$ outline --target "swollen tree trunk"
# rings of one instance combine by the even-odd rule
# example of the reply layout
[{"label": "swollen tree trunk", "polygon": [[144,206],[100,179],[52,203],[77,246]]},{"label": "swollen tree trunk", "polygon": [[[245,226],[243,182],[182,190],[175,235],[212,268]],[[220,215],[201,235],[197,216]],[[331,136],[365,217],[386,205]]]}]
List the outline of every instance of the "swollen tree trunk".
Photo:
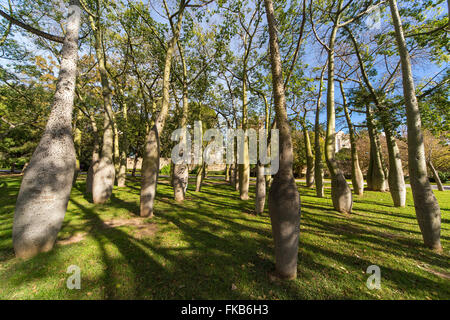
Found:
[{"label": "swollen tree trunk", "polygon": [[293,174],[293,150],[291,136],[291,131],[287,117],[284,85],[282,75],[282,67],[272,0],[264,0],[265,5],[269,32],[270,55],[276,123],[279,133],[279,170],[275,175],[272,182],[269,193],[269,213],[271,218],[272,232],[274,240],[275,254],[275,270],[277,275],[282,278],[289,279],[294,279],[297,275],[297,268],[300,220],[300,198]]},{"label": "swollen tree trunk", "polygon": [[320,79],[319,90],[316,107],[315,121],[315,125],[314,132],[315,130],[314,141],[315,160],[314,167],[314,173],[316,193],[317,197],[321,198],[324,197],[323,174],[322,155],[322,151],[320,145],[320,118],[321,100],[323,85],[323,79],[325,70],[325,66],[322,70]]},{"label": "swollen tree trunk", "polygon": [[364,187],[364,180],[362,172],[360,168],[358,155],[356,146],[356,142],[353,124],[352,124],[350,116],[347,105],[345,93],[342,82],[340,82],[340,86],[343,102],[344,110],[349,132],[351,148],[352,175],[352,184],[354,193],[358,195],[363,195]]},{"label": "swollen tree trunk", "polygon": [[104,123],[103,142],[100,160],[96,169],[93,173],[92,194],[94,203],[99,204],[104,203],[111,197],[115,179],[115,171],[113,157],[114,134],[113,129],[114,123],[112,107],[112,91],[110,87],[106,68],[104,51],[102,49],[102,33],[98,16],[95,22],[93,16],[89,16],[91,27],[94,33],[94,42],[99,73],[101,81],[104,110]]},{"label": "swollen tree trunk", "polygon": [[116,118],[113,115],[113,120],[114,124],[113,128],[114,138],[114,154],[113,152],[114,160],[115,178],[115,182],[116,186],[118,184],[118,180],[117,179],[119,174],[120,166],[120,157],[121,151],[120,153],[119,139],[119,135]]},{"label": "swollen tree trunk", "polygon": [[412,73],[409,53],[406,47],[401,20],[395,0],[389,0],[397,44],[401,61],[402,70],[403,90],[406,109],[408,140],[408,162],[410,181],[414,202],[417,220],[423,236],[425,246],[435,250],[443,250],[440,241],[441,219],[441,214],[439,205],[430,185],[427,174],[425,154],[420,114],[417,98],[415,94],[415,87]]},{"label": "swollen tree trunk", "polygon": [[344,213],[350,213],[352,209],[352,193],[344,176],[337,163],[335,156],[335,134],[335,113],[334,90],[334,47],[339,21],[339,14],[332,29],[329,43],[328,60],[328,75],[327,98],[327,125],[325,145],[325,157],[331,177],[331,195],[334,208],[338,211]]},{"label": "swollen tree trunk", "polygon": [[13,225],[13,246],[17,257],[27,258],[52,249],[63,221],[69,200],[75,168],[76,159],[72,135],[72,115],[75,90],[76,75],[78,52],[78,35],[80,24],[80,9],[78,0],[72,0],[69,6],[66,33],[63,43],[61,65],[52,108],[44,133],[37,147],[32,156],[28,167],[24,174],[16,204]]},{"label": "swollen tree trunk", "polygon": [[182,2],[178,16],[178,21],[172,38],[169,42],[166,54],[163,79],[162,102],[160,112],[155,120],[155,123],[149,131],[147,135],[143,156],[143,160],[141,172],[142,176],[141,182],[140,203],[140,215],[144,217],[149,217],[153,216],[153,210],[156,193],[157,183],[159,171],[160,149],[160,143],[159,136],[164,127],[169,108],[169,102],[170,77],[173,53],[179,37],[182,22],[182,18],[184,7],[184,2]]},{"label": "swollen tree trunk", "polygon": [[427,163],[428,166],[432,172],[434,179],[437,185],[438,190],[440,191],[444,191],[444,188],[437,171],[433,165],[431,160],[428,160]]}]

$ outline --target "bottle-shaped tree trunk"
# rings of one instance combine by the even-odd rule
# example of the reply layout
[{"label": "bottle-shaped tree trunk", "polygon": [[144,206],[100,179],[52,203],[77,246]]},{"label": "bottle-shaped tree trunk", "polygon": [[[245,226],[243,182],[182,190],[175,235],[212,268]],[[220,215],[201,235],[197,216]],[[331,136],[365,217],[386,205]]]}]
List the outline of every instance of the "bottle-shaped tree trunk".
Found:
[{"label": "bottle-shaped tree trunk", "polygon": [[410,181],[414,202],[417,220],[423,236],[425,246],[435,250],[443,250],[440,241],[441,219],[441,214],[439,205],[434,195],[428,179],[427,172],[420,113],[416,95],[409,53],[406,46],[400,15],[398,11],[396,0],[389,0],[390,7],[395,31],[395,35],[401,62],[403,89],[406,110],[408,139],[408,162]]},{"label": "bottle-shaped tree trunk", "polygon": [[32,156],[27,169],[23,177],[18,196],[15,209],[12,235],[14,249],[17,257],[27,258],[52,249],[63,221],[69,200],[75,168],[76,159],[72,135],[72,116],[77,68],[78,50],[78,35],[80,24],[80,9],[78,0],[72,0],[69,6],[66,32],[62,48],[61,65],[50,115],[42,137]]},{"label": "bottle-shaped tree trunk", "polygon": [[270,59],[272,74],[272,79],[276,124],[279,131],[279,169],[272,181],[269,193],[269,213],[271,218],[272,234],[274,239],[275,255],[275,267],[276,273],[279,277],[289,279],[296,278],[297,274],[298,247],[299,241],[300,211],[300,198],[295,181],[292,168],[293,164],[293,150],[290,125],[287,118],[285,94],[282,72],[281,56],[279,51],[278,38],[272,0],[264,0],[268,24],[269,36]]}]

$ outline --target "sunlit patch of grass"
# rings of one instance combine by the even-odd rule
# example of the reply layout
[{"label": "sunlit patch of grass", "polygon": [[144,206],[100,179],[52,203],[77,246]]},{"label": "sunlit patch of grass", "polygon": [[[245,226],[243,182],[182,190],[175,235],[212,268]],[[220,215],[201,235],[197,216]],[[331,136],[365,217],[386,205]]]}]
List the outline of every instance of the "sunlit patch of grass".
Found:
[{"label": "sunlit patch of grass", "polygon": [[[229,186],[210,179],[198,194],[191,179],[186,201],[180,204],[174,201],[172,190],[166,178],[159,184],[154,218],[143,221],[156,224],[156,234],[138,239],[135,235],[135,225],[124,225],[112,228],[102,227],[102,222],[114,219],[136,218],[139,211],[139,180],[130,178],[126,188],[115,188],[110,201],[103,205],[94,205],[84,192],[85,182],[81,177],[73,189],[67,212],[59,238],[63,239],[83,231],[87,234],[81,241],[67,245],[56,245],[53,250],[26,261],[14,258],[11,235],[14,206],[20,183],[20,177],[1,176],[0,199],[0,298],[5,299],[450,299],[450,281],[444,277],[449,274],[450,198],[447,192],[435,192],[442,210],[442,243],[445,251],[439,255],[423,247],[409,191],[406,208],[393,208],[389,193],[366,192],[362,197],[354,196],[354,212],[348,216],[332,211],[330,190],[326,188],[326,198],[316,198],[314,189],[307,189],[299,183],[302,205],[302,217],[300,230],[298,279],[287,282],[271,282],[268,276],[273,267],[273,247],[270,222],[267,211],[261,216],[254,216],[254,188],[252,184],[250,201],[240,201],[238,193]],[[378,265],[381,270],[381,290],[369,290],[366,286],[368,265]],[[65,284],[69,276],[67,269],[72,264],[81,268],[81,290],[69,290]]]}]

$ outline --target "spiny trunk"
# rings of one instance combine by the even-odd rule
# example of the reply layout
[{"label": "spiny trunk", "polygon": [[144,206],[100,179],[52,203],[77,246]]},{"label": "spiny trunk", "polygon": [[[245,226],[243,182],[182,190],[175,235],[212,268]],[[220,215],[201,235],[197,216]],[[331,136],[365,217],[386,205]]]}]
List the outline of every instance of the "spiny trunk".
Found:
[{"label": "spiny trunk", "polygon": [[444,188],[439,176],[439,175],[433,164],[431,160],[428,160],[427,163],[428,166],[432,172],[434,179],[437,185],[438,190],[440,191],[444,191]]},{"label": "spiny trunk", "polygon": [[366,114],[370,143],[370,171],[368,175],[370,174],[370,178],[367,178],[370,183],[370,190],[383,192],[386,191],[386,179],[382,163],[381,156],[381,147],[378,142],[378,134],[374,124],[372,107],[370,105],[366,105]]},{"label": "spiny trunk", "polygon": [[351,213],[352,207],[352,192],[348,185],[342,172],[338,166],[335,156],[335,144],[336,140],[335,123],[335,113],[334,90],[334,47],[336,35],[338,28],[339,18],[337,18],[330,37],[328,57],[328,75],[327,98],[327,125],[325,147],[325,155],[326,161],[331,177],[331,195],[334,208],[338,211],[344,213]]},{"label": "spiny trunk", "polygon": [[91,15],[89,18],[92,29],[94,33],[94,42],[99,72],[101,80],[104,111],[104,123],[103,142],[101,156],[96,169],[93,173],[92,193],[93,201],[96,204],[104,203],[111,197],[115,179],[115,171],[113,159],[113,151],[114,137],[113,128],[114,124],[112,106],[112,91],[110,87],[105,62],[105,56],[102,47],[102,35],[101,26],[98,20],[94,22],[94,18]]},{"label": "spiny trunk", "polygon": [[149,131],[147,135],[143,158],[141,173],[142,173],[140,199],[140,216],[149,217],[153,216],[153,210],[159,171],[160,145],[159,136],[163,129],[168,112],[170,99],[169,93],[170,85],[170,77],[172,61],[175,45],[178,40],[182,22],[182,18],[184,6],[182,6],[178,15],[178,22],[172,38],[169,42],[166,54],[163,79],[162,101],[161,110],[158,116],[155,120],[155,123]]},{"label": "spiny trunk", "polygon": [[362,172],[360,168],[358,155],[356,146],[356,142],[353,124],[352,124],[349,112],[348,111],[347,103],[345,93],[342,82],[340,82],[340,87],[343,100],[344,111],[346,119],[349,132],[351,147],[352,176],[352,184],[354,193],[358,195],[363,195],[364,187],[364,180]]},{"label": "spiny trunk", "polygon": [[272,232],[274,240],[275,254],[275,269],[278,276],[287,279],[294,279],[297,275],[297,268],[300,220],[300,198],[295,181],[292,168],[293,162],[293,150],[291,136],[291,131],[287,117],[285,95],[282,74],[281,56],[279,51],[277,31],[272,0],[264,0],[265,5],[269,32],[270,58],[272,74],[272,79],[276,120],[276,124],[279,131],[279,142],[280,146],[279,151],[280,158],[278,171],[275,175],[272,182],[269,193],[269,213],[271,218]]},{"label": "spiny trunk", "polygon": [[410,178],[410,182],[413,195],[417,220],[423,236],[425,246],[435,250],[443,250],[440,241],[441,219],[441,214],[438,202],[434,195],[428,179],[427,172],[420,113],[417,98],[415,94],[415,87],[411,67],[409,53],[406,47],[401,20],[395,0],[389,0],[397,44],[401,61],[402,70],[403,90],[405,101],[407,121],[408,143],[408,163]]},{"label": "spiny trunk", "polygon": [[81,12],[78,1],[72,0],[69,5],[66,32],[62,48],[61,68],[59,74],[51,112],[43,135],[37,147],[32,156],[28,167],[24,174],[16,203],[12,233],[14,250],[17,257],[28,258],[52,249],[63,221],[69,200],[75,168],[76,159],[72,135],[72,116],[77,68],[78,50],[78,36]]}]

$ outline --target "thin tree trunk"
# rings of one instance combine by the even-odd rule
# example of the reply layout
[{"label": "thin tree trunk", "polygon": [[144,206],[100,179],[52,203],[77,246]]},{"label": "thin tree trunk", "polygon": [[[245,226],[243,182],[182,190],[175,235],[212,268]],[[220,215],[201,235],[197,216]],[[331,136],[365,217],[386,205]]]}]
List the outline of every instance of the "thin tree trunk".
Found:
[{"label": "thin tree trunk", "polygon": [[403,171],[401,158],[399,149],[390,129],[386,124],[384,129],[385,133],[388,150],[389,162],[389,172],[388,176],[389,188],[390,193],[393,200],[394,206],[399,207],[404,207],[406,204],[406,188],[405,184]]},{"label": "thin tree trunk", "polygon": [[134,160],[132,172],[132,177],[136,177],[136,172],[138,160],[138,156],[136,155],[135,154]]},{"label": "thin tree trunk", "polygon": [[188,102],[188,95],[187,72],[187,68],[183,50],[179,42],[178,41],[178,46],[183,68],[183,105],[182,116],[180,124],[183,131],[180,137],[179,142],[180,146],[184,144],[182,151],[182,153],[178,155],[183,159],[181,163],[172,164],[174,168],[173,175],[173,185],[174,197],[177,202],[183,202],[185,198],[186,191],[188,186],[189,174],[188,165],[187,161],[184,160],[186,155],[183,153],[188,153],[190,158],[190,154],[188,150],[187,139],[187,134],[186,123],[187,125],[189,107]]},{"label": "thin tree trunk", "polygon": [[428,159],[427,164],[431,171],[433,175],[435,181],[437,185],[438,190],[440,191],[444,191],[444,188],[439,176],[438,172],[437,171],[433,165],[431,160],[429,160]]},{"label": "thin tree trunk", "polygon": [[372,107],[368,104],[366,106],[366,116],[370,142],[370,163],[371,167],[370,173],[370,180],[367,178],[370,183],[370,190],[383,192],[386,191],[386,178],[385,176],[381,158],[381,147],[378,142],[378,133],[376,129],[374,124],[373,113]]},{"label": "thin tree trunk", "polygon": [[349,132],[351,147],[352,174],[352,184],[354,193],[358,195],[363,195],[364,187],[364,180],[362,172],[360,168],[358,155],[356,146],[356,142],[353,124],[352,124],[350,116],[347,105],[345,93],[342,82],[340,82],[340,86],[343,102],[344,110]]},{"label": "thin tree trunk", "polygon": [[140,216],[149,217],[153,216],[154,201],[155,199],[159,171],[160,145],[159,136],[163,129],[168,112],[170,99],[169,93],[170,85],[170,77],[172,61],[174,50],[179,37],[182,21],[184,6],[184,1],[182,1],[178,15],[178,21],[172,38],[169,42],[166,54],[163,79],[162,101],[161,110],[155,121],[155,123],[147,134],[146,142],[143,156],[143,160],[141,172],[142,176],[141,182],[140,203]]},{"label": "thin tree trunk", "polygon": [[263,165],[258,161],[256,170],[257,168],[256,176],[257,174],[256,187],[255,208],[256,215],[261,215],[264,211],[266,195],[266,182],[264,172],[265,169]]},{"label": "thin tree trunk", "polygon": [[104,111],[104,123],[103,142],[100,160],[93,176],[92,193],[94,203],[99,204],[104,203],[111,197],[115,179],[115,172],[113,156],[114,142],[114,134],[113,130],[114,122],[114,117],[112,109],[112,91],[110,87],[106,68],[104,51],[102,49],[102,32],[100,23],[98,19],[95,22],[93,17],[89,16],[91,27],[94,33],[94,43],[99,71],[101,80]]},{"label": "thin tree trunk", "polygon": [[81,147],[82,132],[79,128],[81,117],[81,112],[77,109],[75,118],[74,131],[73,137],[76,157],[76,167],[73,180],[73,184],[74,186],[76,182],[79,174],[80,168]]},{"label": "thin tree trunk", "polygon": [[[347,213],[351,213],[353,203],[352,200],[352,193],[344,176],[337,163],[335,156],[336,133],[335,130],[335,113],[334,90],[334,50],[336,35],[338,30],[339,18],[339,14],[338,14],[330,36],[328,56],[328,75],[327,98],[327,125],[325,145],[325,157],[331,177],[331,195],[334,208],[340,212]],[[339,6],[338,11],[340,11],[342,6],[342,1],[339,1]]]},{"label": "thin tree trunk", "polygon": [[14,250],[17,257],[27,258],[52,249],[63,221],[69,200],[75,168],[76,159],[72,135],[72,116],[77,68],[78,52],[78,36],[81,12],[78,0],[71,0],[69,5],[66,32],[62,48],[61,68],[59,74],[51,112],[43,135],[37,147],[32,156],[28,167],[24,174],[16,203],[12,233]]},{"label": "thin tree trunk", "polygon": [[314,156],[313,156],[311,144],[308,130],[305,124],[304,123],[303,128],[304,139],[306,154],[306,162],[307,166],[306,177],[306,187],[311,188],[313,187],[314,183]]},{"label": "thin tree trunk", "polygon": [[389,0],[397,44],[401,61],[404,98],[406,107],[408,142],[408,163],[411,187],[413,195],[417,220],[423,236],[425,246],[435,250],[443,250],[440,241],[441,219],[441,214],[439,205],[428,180],[422,129],[421,128],[421,118],[417,98],[415,94],[415,87],[411,68],[411,64],[409,55],[404,37],[402,23],[395,0]]},{"label": "thin tree trunk", "polygon": [[97,169],[100,158],[100,150],[98,130],[95,118],[92,114],[89,114],[89,117],[91,125],[93,132],[94,143],[91,162],[88,170],[86,182],[86,191],[88,194],[92,194],[93,180],[94,174]]},{"label": "thin tree trunk", "polygon": [[320,144],[320,117],[321,101],[323,86],[323,80],[325,69],[325,66],[322,70],[320,78],[319,89],[316,107],[315,121],[315,125],[314,146],[315,154],[314,173],[316,192],[317,197],[321,198],[324,197],[323,174],[322,156],[322,152]]},{"label": "thin tree trunk", "polygon": [[196,192],[200,192],[201,190],[202,185],[205,178],[206,170],[206,162],[203,162],[203,163],[199,168],[197,172],[196,179]]},{"label": "thin tree trunk", "polygon": [[[120,164],[118,174],[117,183],[118,187],[125,187],[126,185],[127,162],[128,152],[128,139],[127,135],[128,127],[128,109],[127,102],[123,101],[122,107],[122,111],[124,120],[124,127],[122,137],[122,149],[120,159]],[[125,100],[125,97],[121,94],[124,98],[124,99]]]},{"label": "thin tree trunk", "polygon": [[247,96],[246,75],[246,71],[244,67],[242,87],[242,102],[243,106],[242,115],[242,130],[244,131],[243,154],[243,163],[238,164],[239,168],[239,184],[240,200],[248,200],[249,196],[248,192],[249,188],[250,172],[248,136],[245,134],[247,129],[248,123],[248,105]]},{"label": "thin tree trunk", "polygon": [[289,279],[294,279],[297,275],[297,268],[300,220],[300,198],[295,181],[292,168],[293,164],[293,150],[291,136],[291,131],[287,117],[286,105],[280,52],[279,51],[278,38],[272,0],[264,0],[265,5],[269,32],[270,58],[272,74],[273,93],[275,104],[276,124],[279,131],[279,152],[280,158],[278,171],[275,175],[272,182],[269,193],[269,213],[271,218],[272,232],[274,240],[275,254],[275,270],[277,275],[282,278]]}]

